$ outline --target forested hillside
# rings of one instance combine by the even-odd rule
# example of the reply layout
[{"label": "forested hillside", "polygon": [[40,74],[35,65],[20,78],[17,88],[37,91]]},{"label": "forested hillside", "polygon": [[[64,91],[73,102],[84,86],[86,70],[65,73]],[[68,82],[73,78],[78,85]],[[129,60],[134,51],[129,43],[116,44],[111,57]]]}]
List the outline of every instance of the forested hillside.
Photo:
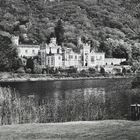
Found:
[{"label": "forested hillside", "polygon": [[19,35],[21,43],[34,43],[38,44],[42,42],[48,42],[50,37],[54,35],[54,30],[57,23],[59,19],[62,19],[64,28],[64,44],[68,47],[76,48],[77,43],[77,39],[80,35],[84,41],[90,40],[92,42],[92,46],[97,50],[104,51],[106,52],[106,57],[125,57],[130,60],[140,61],[140,45],[134,43],[140,41],[140,0],[0,0],[0,30],[5,32],[0,32],[1,36],[7,38],[9,34],[12,35]]}]

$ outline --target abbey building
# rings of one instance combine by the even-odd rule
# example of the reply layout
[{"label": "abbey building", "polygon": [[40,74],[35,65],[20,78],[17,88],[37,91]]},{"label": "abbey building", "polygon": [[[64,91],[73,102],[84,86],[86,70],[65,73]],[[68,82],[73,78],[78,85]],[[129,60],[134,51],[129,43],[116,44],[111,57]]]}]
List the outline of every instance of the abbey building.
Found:
[{"label": "abbey building", "polygon": [[96,52],[92,50],[90,44],[83,44],[85,43],[79,44],[83,46],[82,47],[79,53],[74,52],[72,49],[73,48],[68,48],[63,46],[63,47],[57,45],[56,40],[56,38],[51,38],[51,40],[49,44],[42,44],[40,48],[40,52],[42,65],[46,65],[50,67],[61,67],[65,68],[73,66],[74,67],[92,67],[97,65],[101,66],[104,65],[105,53],[100,52]]},{"label": "abbey building", "polygon": [[[45,68],[46,67],[52,67],[56,68],[60,67],[65,68],[71,67],[71,66],[79,68],[92,67],[98,66],[100,67],[106,65],[107,65],[104,52],[96,52],[95,50],[91,50],[91,45],[88,43],[84,43],[80,40],[78,45],[82,46],[81,47],[80,52],[74,52],[72,48],[68,48],[64,46],[61,46],[57,45],[56,38],[51,38],[50,42],[49,44],[45,43],[43,43],[40,45],[29,45],[19,44],[19,37],[14,37],[16,36],[12,37],[12,41],[13,45],[16,45],[18,49],[18,53],[19,57],[24,57],[28,58],[30,57],[39,56],[41,59],[41,66]],[[120,59],[119,61],[115,59],[115,62],[114,59],[107,59],[111,64],[120,62]]]}]

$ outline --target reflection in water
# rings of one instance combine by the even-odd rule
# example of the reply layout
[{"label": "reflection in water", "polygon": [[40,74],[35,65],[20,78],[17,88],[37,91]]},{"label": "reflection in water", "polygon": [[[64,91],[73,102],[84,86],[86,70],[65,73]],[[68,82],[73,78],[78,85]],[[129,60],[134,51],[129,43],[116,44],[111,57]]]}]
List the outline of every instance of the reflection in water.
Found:
[{"label": "reflection in water", "polygon": [[59,91],[55,91],[54,94],[54,101],[56,106],[59,105],[59,104],[61,101],[70,100],[70,99],[78,97],[86,102],[91,98],[94,98],[97,102],[101,103],[105,103],[105,88],[86,88],[82,89],[76,89],[63,91],[61,94]]},{"label": "reflection in water", "polygon": [[[10,83],[6,84],[12,88],[14,88],[20,93],[20,97],[23,104],[22,107],[24,114],[30,114],[30,116],[26,115],[26,118],[23,117],[21,122],[43,122],[41,123],[49,122],[74,121],[85,120],[89,121],[89,120],[112,119],[127,119],[129,116],[129,107],[132,102],[133,104],[136,98],[138,103],[140,100],[140,96],[138,99],[138,94],[132,95],[133,91],[130,88],[131,79],[107,79],[105,80],[90,80],[68,81],[58,81],[44,82]],[[4,83],[2,86],[6,86]]]},{"label": "reflection in water", "polygon": [[101,102],[105,103],[105,88],[86,88],[82,91],[84,92],[84,96],[85,100],[87,100],[92,96],[94,96],[95,99],[99,101],[97,102]]},{"label": "reflection in water", "polygon": [[[94,120],[103,119],[107,119],[106,117],[110,116],[108,115],[107,114],[107,108],[106,108],[108,104],[106,104],[106,95],[105,88],[104,88],[98,87],[100,88],[90,88],[67,90],[60,93],[61,92],[56,91],[54,94],[53,102],[55,118],[57,115],[57,120],[55,121],[68,121],[85,120]],[[108,102],[109,104],[109,99]],[[115,117],[115,114],[114,115]]]}]

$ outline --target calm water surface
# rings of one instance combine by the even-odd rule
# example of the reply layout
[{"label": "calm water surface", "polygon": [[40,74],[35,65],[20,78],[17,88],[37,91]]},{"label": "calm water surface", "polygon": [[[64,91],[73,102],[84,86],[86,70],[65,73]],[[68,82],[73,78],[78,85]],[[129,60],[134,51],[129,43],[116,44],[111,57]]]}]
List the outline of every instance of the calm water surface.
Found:
[{"label": "calm water surface", "polygon": [[[51,101],[53,101],[53,105],[56,109],[56,106],[58,111],[59,116],[61,116],[61,122],[67,116],[67,112],[71,113],[68,115],[72,117],[71,118],[67,117],[69,118],[65,121],[74,120],[85,120],[108,119],[127,119],[129,116],[129,110],[130,104],[138,102],[139,104],[140,98],[139,94],[132,94],[131,83],[132,79],[127,79],[123,78],[125,79],[107,79],[85,80],[81,80],[59,81],[47,81],[25,82],[14,82],[0,83],[2,87],[8,86],[15,90],[22,96],[28,97],[32,97],[32,95],[41,103],[42,100]],[[60,106],[61,110],[57,108],[59,108]],[[74,115],[76,117],[72,118]],[[62,114],[64,114],[65,113],[64,117]]]},{"label": "calm water surface", "polygon": [[55,93],[55,92],[59,92],[59,94],[63,94],[64,93],[66,94],[73,91],[77,89],[81,89],[83,92],[88,89],[93,89],[94,92],[94,89],[103,89],[107,92],[113,90],[117,88],[118,90],[121,89],[131,88],[131,80],[133,79],[97,79],[95,80],[79,80],[61,81],[44,81],[26,82],[10,82],[0,83],[1,86],[4,87],[10,87],[14,89],[20,93],[20,95],[27,95],[25,96],[31,95],[35,95],[43,97],[48,97],[52,98]]}]

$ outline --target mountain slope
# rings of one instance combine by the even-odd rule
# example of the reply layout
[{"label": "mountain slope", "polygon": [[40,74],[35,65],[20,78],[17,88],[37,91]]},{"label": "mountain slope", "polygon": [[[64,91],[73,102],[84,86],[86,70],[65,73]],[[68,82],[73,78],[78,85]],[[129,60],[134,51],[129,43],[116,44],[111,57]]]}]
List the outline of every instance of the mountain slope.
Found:
[{"label": "mountain slope", "polygon": [[75,0],[55,0],[52,2],[49,0],[0,0],[0,29],[14,35],[19,35],[21,43],[35,43],[48,42],[50,37],[54,34],[54,29],[58,20],[61,18],[63,20],[64,30],[65,28],[64,37],[64,41],[65,45],[69,47],[76,48],[77,40],[78,37],[81,36],[83,40],[92,40],[92,46],[102,51],[102,47],[99,45],[108,38],[112,38],[113,40],[117,39],[118,40],[123,40],[127,43],[132,45],[136,42],[139,42],[140,38],[140,4],[139,0]]}]

